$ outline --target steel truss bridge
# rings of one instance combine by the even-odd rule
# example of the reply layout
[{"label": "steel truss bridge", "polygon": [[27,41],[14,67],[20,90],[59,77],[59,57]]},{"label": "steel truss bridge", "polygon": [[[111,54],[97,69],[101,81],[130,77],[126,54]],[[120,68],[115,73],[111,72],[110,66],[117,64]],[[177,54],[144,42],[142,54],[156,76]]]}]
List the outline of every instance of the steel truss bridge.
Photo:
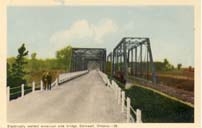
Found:
[{"label": "steel truss bridge", "polygon": [[97,65],[98,63],[99,68],[101,71],[105,71],[106,63],[106,49],[102,48],[73,48],[72,51],[71,69],[72,72],[84,70],[88,69],[88,64],[92,62],[96,63]]},{"label": "steel truss bridge", "polygon": [[153,60],[152,52],[150,44],[150,39],[145,37],[125,37],[121,39],[121,40],[116,46],[113,50],[113,51],[109,53],[107,57],[106,56],[106,49],[102,48],[74,48],[73,47],[72,52],[71,71],[79,71],[88,69],[88,65],[90,62],[94,62],[98,64],[101,71],[105,72],[111,75],[111,78],[115,78],[119,80],[124,83],[128,82],[129,78],[134,78],[138,80],[144,80],[149,81],[153,83],[156,83],[155,67]]},{"label": "steel truss bridge", "polygon": [[[26,85],[17,86],[12,88],[7,87],[7,91],[8,121],[14,123],[25,123],[30,122],[28,123],[42,122],[40,123],[58,122],[62,123],[67,122],[104,122],[108,123],[117,122],[121,123],[128,122],[133,122],[142,123],[141,110],[137,109],[136,110],[132,107],[130,98],[125,95],[125,91],[120,88],[116,81],[108,78],[109,75],[114,78],[127,83],[131,77],[156,83],[155,70],[149,38],[125,37],[118,44],[108,56],[106,56],[106,49],[102,48],[72,48],[71,67],[71,72],[61,74],[55,79],[51,85],[53,87],[51,91],[44,90],[44,84],[42,81],[38,82],[32,82],[32,88],[25,88]],[[15,100],[12,99],[17,93],[20,97]],[[13,92],[16,88],[20,91]],[[89,67],[94,68],[90,71]]]},{"label": "steel truss bridge", "polygon": [[[150,80],[154,83],[156,83],[155,69],[155,65],[154,65],[151,47],[149,38],[133,37],[126,37],[122,39],[108,56],[107,58],[108,62],[111,62],[112,68],[111,73],[112,77],[120,77],[121,74],[122,80],[123,78],[126,83],[128,81],[129,75],[134,77],[137,78],[145,80]],[[151,77],[150,79],[150,75],[151,73]]]}]

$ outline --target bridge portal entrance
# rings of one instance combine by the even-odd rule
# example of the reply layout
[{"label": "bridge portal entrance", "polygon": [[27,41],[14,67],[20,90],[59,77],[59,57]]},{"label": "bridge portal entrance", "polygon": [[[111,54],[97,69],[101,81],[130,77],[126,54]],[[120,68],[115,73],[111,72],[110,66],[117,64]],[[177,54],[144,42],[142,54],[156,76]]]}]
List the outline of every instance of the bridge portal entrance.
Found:
[{"label": "bridge portal entrance", "polygon": [[102,71],[105,71],[106,63],[106,49],[102,48],[72,48],[72,53],[71,66],[71,70],[72,72],[84,70],[90,69],[88,70],[99,69]]},{"label": "bridge portal entrance", "polygon": [[88,64],[88,70],[92,70],[99,69],[99,71],[101,66],[98,62],[94,61],[89,61]]}]

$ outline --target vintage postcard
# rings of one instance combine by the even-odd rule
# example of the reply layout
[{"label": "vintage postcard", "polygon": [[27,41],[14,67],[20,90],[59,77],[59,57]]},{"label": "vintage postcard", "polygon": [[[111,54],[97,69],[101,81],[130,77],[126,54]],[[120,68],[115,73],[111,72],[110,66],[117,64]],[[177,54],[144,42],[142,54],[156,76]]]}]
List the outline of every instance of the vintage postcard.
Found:
[{"label": "vintage postcard", "polygon": [[201,126],[201,75],[200,12],[199,1],[140,1],[121,1],[123,2],[88,1],[48,0],[40,1],[9,0],[2,3],[1,44],[1,96],[0,127],[4,128],[120,128],[145,127],[149,128],[178,127],[197,128]]}]

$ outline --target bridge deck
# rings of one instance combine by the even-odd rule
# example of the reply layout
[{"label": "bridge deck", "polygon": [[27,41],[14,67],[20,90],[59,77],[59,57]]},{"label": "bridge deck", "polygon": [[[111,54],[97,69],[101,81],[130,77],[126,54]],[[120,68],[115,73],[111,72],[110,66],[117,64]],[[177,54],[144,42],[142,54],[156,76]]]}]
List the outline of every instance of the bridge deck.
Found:
[{"label": "bridge deck", "polygon": [[54,88],[50,91],[36,91],[35,93],[29,94],[22,98],[12,101],[8,103],[8,122],[16,122],[23,123],[25,122],[32,123],[36,122],[41,123],[47,123],[52,122],[56,123],[81,122],[85,123],[97,122],[101,122],[105,123],[109,122],[113,123],[114,122],[120,123],[121,122],[125,122],[125,117],[121,112],[121,108],[118,104],[114,96],[113,90],[105,86],[104,83],[96,71],[92,71],[85,75],[80,77],[76,79],[63,84],[63,85]]}]

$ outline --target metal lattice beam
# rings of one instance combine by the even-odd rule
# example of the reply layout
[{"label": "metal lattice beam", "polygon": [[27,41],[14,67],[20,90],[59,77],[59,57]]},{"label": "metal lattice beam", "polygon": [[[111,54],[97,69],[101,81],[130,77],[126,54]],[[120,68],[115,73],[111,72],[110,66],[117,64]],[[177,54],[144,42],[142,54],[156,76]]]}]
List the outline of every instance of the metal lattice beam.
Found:
[{"label": "metal lattice beam", "polygon": [[106,49],[102,48],[72,48],[72,60],[71,71],[76,71],[85,70],[89,67],[87,67],[89,62],[96,62],[100,65],[100,69],[103,71],[105,71],[106,59]]},{"label": "metal lattice beam", "polygon": [[[117,72],[121,72],[123,74],[124,78],[126,81],[127,83],[128,78],[129,66],[130,68],[131,74],[135,76],[136,77],[142,77],[146,75],[144,74],[147,74],[147,78],[148,80],[148,75],[149,67],[151,68],[151,72],[152,80],[153,83],[156,83],[155,67],[153,62],[153,58],[151,49],[150,42],[149,38],[141,37],[124,37],[117,45],[113,50],[114,51],[107,56],[112,56],[111,59],[112,57],[111,63],[112,61],[112,76],[115,76]],[[143,47],[145,49],[146,63],[143,59]],[[152,66],[147,66],[150,64]],[[146,72],[146,73],[143,72],[147,71]]]}]

